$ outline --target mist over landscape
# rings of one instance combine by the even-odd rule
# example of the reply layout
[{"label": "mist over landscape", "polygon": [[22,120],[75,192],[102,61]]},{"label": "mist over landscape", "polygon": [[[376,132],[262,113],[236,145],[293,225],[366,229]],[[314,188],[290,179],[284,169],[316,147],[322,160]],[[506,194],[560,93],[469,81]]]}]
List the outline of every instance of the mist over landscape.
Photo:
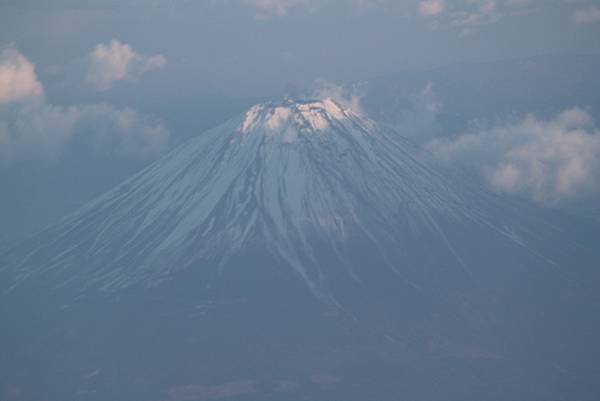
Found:
[{"label": "mist over landscape", "polygon": [[438,401],[525,400],[590,401],[600,399],[600,297],[600,2],[593,0],[85,0],[0,0],[0,401],[285,401]]}]

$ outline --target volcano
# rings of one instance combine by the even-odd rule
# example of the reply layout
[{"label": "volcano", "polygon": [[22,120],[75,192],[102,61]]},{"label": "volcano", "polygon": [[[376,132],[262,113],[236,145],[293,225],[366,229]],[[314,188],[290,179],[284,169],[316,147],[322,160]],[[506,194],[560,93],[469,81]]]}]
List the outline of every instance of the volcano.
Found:
[{"label": "volcano", "polygon": [[60,222],[1,255],[0,264],[4,348],[11,351],[0,369],[5,376],[1,399],[95,400],[373,400],[424,399],[430,400],[561,399],[566,394],[592,400],[599,394],[600,386],[578,386],[578,380],[600,373],[594,362],[600,355],[600,347],[592,339],[600,327],[595,319],[600,303],[597,297],[600,228],[596,224],[489,192],[466,172],[439,168],[433,158],[399,134],[330,99],[261,103],[248,112],[196,137]]}]

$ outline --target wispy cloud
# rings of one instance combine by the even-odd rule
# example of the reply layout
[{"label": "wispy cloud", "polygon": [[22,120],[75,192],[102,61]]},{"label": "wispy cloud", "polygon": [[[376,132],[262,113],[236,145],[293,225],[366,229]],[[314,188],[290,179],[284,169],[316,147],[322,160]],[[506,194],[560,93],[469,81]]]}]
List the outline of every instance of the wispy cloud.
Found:
[{"label": "wispy cloud", "polygon": [[437,119],[440,112],[443,108],[443,104],[440,102],[435,93],[433,82],[428,82],[421,90],[409,97],[405,108],[398,112],[395,121],[391,121],[392,124],[402,131],[403,135],[409,137],[419,145],[430,139],[437,134],[440,128]]},{"label": "wispy cloud", "polygon": [[499,10],[497,0],[466,0],[465,9],[457,11],[453,14],[451,24],[456,27],[461,28],[466,33],[471,29],[478,26],[494,23],[505,15]]},{"label": "wispy cloud", "polygon": [[531,115],[518,122],[502,124],[480,132],[464,134],[455,139],[436,139],[428,143],[428,148],[442,161],[463,163],[479,170],[488,184],[497,191],[524,196],[542,203],[555,203],[580,198],[600,190],[600,132],[594,125],[591,115],[583,109],[573,107],[548,120],[539,119]]},{"label": "wispy cloud", "polygon": [[592,6],[583,9],[579,9],[575,11],[574,18],[577,23],[600,23],[600,7],[596,6]]},{"label": "wispy cloud", "polygon": [[425,16],[436,16],[444,12],[446,5],[444,0],[421,0],[418,5],[418,11],[420,15]]},{"label": "wispy cloud", "polygon": [[341,86],[323,79],[317,79],[313,85],[313,89],[309,95],[309,97],[316,99],[324,99],[329,98],[357,113],[364,114],[364,110],[362,104],[362,98],[364,94],[359,85],[347,86]]},{"label": "wispy cloud", "polygon": [[314,7],[312,0],[241,0],[245,4],[254,7],[259,12],[258,16],[261,17],[283,16],[287,15],[290,10],[299,7]]},{"label": "wispy cloud", "polygon": [[521,15],[533,9],[535,0],[422,0],[418,3],[417,12],[420,16],[434,19],[433,27],[451,28],[459,30],[463,34],[467,34],[471,33],[479,27],[496,23],[503,18],[510,16],[514,16]]},{"label": "wispy cloud", "polygon": [[135,80],[145,73],[152,70],[163,68],[166,64],[166,59],[163,55],[145,56],[140,54],[133,50],[130,45],[122,43],[117,40],[112,40],[109,44],[98,44],[93,52],[89,55],[90,65],[86,80],[93,85],[97,90],[102,91],[109,89],[115,82],[125,80]]}]

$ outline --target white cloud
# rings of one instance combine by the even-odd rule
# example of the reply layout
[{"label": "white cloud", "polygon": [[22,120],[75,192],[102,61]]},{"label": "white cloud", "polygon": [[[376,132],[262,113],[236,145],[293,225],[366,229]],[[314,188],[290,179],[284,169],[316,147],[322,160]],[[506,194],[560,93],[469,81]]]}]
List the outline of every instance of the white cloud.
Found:
[{"label": "white cloud", "polygon": [[574,17],[576,22],[581,23],[596,23],[600,22],[600,7],[596,6],[590,6],[589,8],[576,10]]},{"label": "white cloud", "polygon": [[157,69],[163,68],[166,64],[166,58],[161,55],[151,56],[149,57],[141,55],[134,51],[130,45],[122,43],[117,40],[113,40],[108,44],[98,44],[95,49],[90,55],[90,66],[86,80],[95,86],[97,90],[103,91],[109,89],[115,82],[123,80],[133,80],[137,79],[146,72]]},{"label": "white cloud", "polygon": [[4,103],[24,100],[43,96],[43,90],[42,86],[36,77],[34,65],[16,50],[11,48],[0,51],[0,103]]},{"label": "white cloud", "polygon": [[448,162],[460,162],[478,169],[487,182],[497,191],[524,196],[542,203],[554,203],[581,198],[600,191],[600,131],[594,127],[591,115],[578,107],[564,111],[550,120],[541,120],[529,115],[520,122],[500,125],[477,133],[466,134],[452,140],[438,139],[429,142],[428,147],[439,159]]},{"label": "white cloud", "polygon": [[361,103],[363,95],[360,85],[355,85],[351,87],[346,87],[335,84],[323,79],[318,79],[315,83],[311,94],[310,95],[312,98],[320,100],[330,98],[358,114],[365,114]]},{"label": "white cloud", "polygon": [[[47,102],[43,95],[43,88],[35,74],[33,64],[14,49],[9,60],[18,60],[18,65],[26,66],[27,78],[17,82],[32,82],[36,84],[27,86],[34,89],[9,92],[20,96],[11,95],[0,107],[0,162],[7,163],[17,160],[30,159],[55,160],[59,158],[72,142],[76,139],[92,146],[93,150],[129,158],[145,158],[158,154],[166,148],[169,138],[169,132],[162,124],[149,120],[130,108],[118,109],[106,104],[75,105],[68,107],[55,106]],[[7,62],[0,65],[1,69]]]},{"label": "white cloud", "polygon": [[420,15],[427,16],[435,16],[441,14],[445,9],[445,0],[421,0],[418,6],[418,11]]}]

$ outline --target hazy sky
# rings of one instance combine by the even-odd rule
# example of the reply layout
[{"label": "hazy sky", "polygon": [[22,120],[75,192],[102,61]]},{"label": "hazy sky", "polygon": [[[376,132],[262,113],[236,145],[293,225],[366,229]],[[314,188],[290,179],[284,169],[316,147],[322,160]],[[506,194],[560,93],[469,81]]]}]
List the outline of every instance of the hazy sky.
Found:
[{"label": "hazy sky", "polygon": [[12,44],[34,64],[43,81],[77,79],[71,71],[99,45],[117,39],[141,54],[160,57],[169,69],[152,77],[166,85],[246,96],[267,95],[280,90],[287,84],[303,85],[319,77],[337,81],[355,81],[407,68],[425,68],[461,61],[491,60],[545,54],[597,53],[600,49],[600,2],[593,0],[225,0],[1,0],[0,5],[0,41],[4,46]]}]

